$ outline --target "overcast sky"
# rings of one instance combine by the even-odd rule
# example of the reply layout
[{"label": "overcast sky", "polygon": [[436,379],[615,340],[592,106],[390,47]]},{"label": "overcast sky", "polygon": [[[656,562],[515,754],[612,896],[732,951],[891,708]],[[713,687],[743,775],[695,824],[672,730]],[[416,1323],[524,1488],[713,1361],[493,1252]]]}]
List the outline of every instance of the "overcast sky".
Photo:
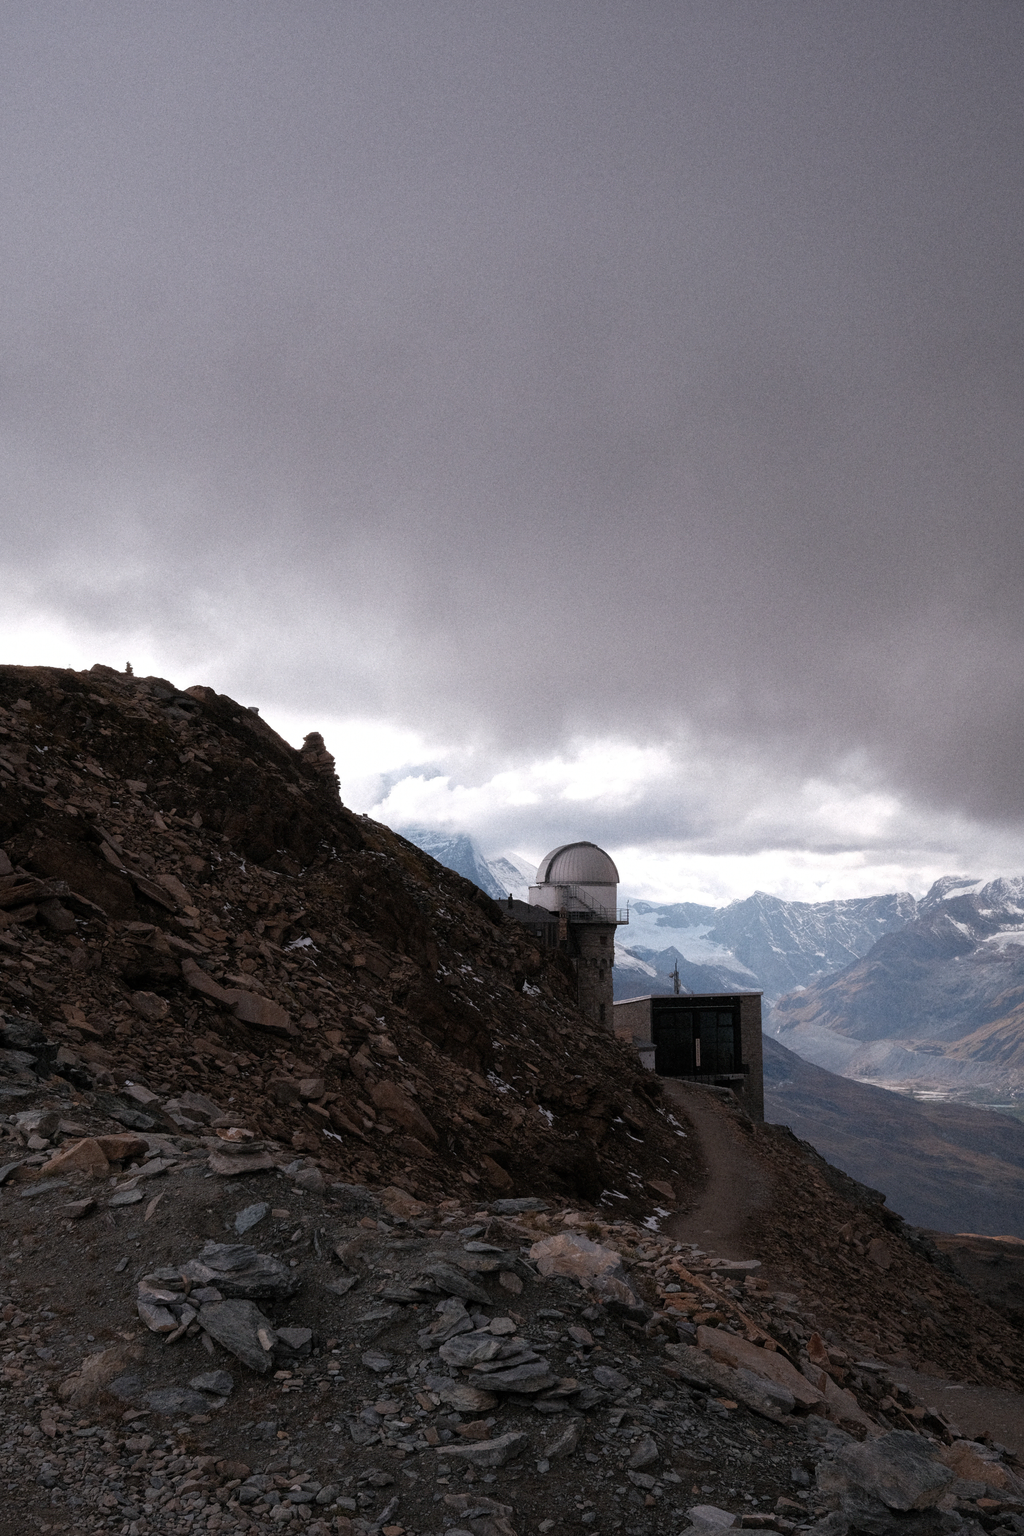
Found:
[{"label": "overcast sky", "polygon": [[1024,10],[1016,0],[779,0],[351,3],[60,3],[0,4],[2,651],[5,660],[114,665],[212,686],[254,704],[293,740],[319,727],[335,752],[348,801],[392,821],[460,826],[493,850],[530,854],[579,836],[610,847],[637,895],[718,899],[760,888],[809,899],[925,885],[940,872],[1024,871],[1022,641]]}]

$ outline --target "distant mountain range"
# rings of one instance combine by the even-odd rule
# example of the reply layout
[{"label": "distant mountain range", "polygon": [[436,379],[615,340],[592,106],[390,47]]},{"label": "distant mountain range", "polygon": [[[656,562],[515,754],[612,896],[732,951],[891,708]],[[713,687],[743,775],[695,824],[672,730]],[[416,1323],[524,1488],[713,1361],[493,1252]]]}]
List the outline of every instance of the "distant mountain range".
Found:
[{"label": "distant mountain range", "polygon": [[[680,962],[680,981],[687,991],[762,989],[767,1002],[845,966],[865,955],[881,936],[901,928],[917,914],[914,898],[906,893],[819,903],[789,902],[758,891],[752,897],[718,908],[691,903],[663,904],[642,901],[631,904],[629,928],[620,930],[616,953],[616,997],[673,991],[669,978],[676,959]],[[683,964],[698,968],[684,978]],[[641,985],[641,976],[658,985]]]},{"label": "distant mountain range", "polygon": [[951,1088],[985,1087],[1024,1092],[1024,878],[1000,879],[987,883],[948,876],[934,885],[910,922],[881,938],[864,956],[847,967],[775,1002],[770,1029],[801,1055],[835,1072],[887,1082],[916,1082]]},{"label": "distant mountain range", "polygon": [[[691,903],[631,902],[629,924],[618,930],[614,977],[615,999],[672,993],[676,968],[682,993],[759,990],[764,992],[765,1029],[806,1059],[839,1074],[892,1086],[983,1098],[1024,1096],[1024,877],[986,881],[946,875],[919,901],[906,892],[820,903],[791,902],[760,892],[722,907]],[[516,854],[486,859],[471,836],[407,826],[402,834],[499,900],[511,893],[523,900],[536,871]]]}]

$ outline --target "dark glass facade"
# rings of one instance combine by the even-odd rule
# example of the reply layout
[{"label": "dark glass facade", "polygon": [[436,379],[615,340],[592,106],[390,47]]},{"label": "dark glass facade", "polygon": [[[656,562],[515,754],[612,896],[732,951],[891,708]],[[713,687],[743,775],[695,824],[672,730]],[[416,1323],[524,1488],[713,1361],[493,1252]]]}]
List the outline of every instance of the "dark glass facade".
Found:
[{"label": "dark glass facade", "polygon": [[709,1078],[742,1073],[739,998],[721,997],[670,996],[651,998],[651,1017],[652,1037],[656,1048],[655,1069],[660,1076]]}]

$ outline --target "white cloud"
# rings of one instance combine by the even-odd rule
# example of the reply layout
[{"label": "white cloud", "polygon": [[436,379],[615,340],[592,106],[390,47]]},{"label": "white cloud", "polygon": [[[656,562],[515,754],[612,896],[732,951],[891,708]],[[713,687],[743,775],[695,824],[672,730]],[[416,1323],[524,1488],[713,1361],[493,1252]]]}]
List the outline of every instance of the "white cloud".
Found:
[{"label": "white cloud", "polygon": [[[336,758],[344,803],[396,827],[417,824],[471,833],[488,854],[516,854],[535,864],[557,842],[589,837],[607,847],[620,867],[623,897],[661,901],[689,900],[717,905],[761,889],[788,899],[818,901],[907,889],[920,896],[942,873],[1019,874],[1024,868],[1024,834],[968,819],[916,808],[884,787],[865,758],[845,760],[834,773],[797,778],[784,767],[736,749],[736,743],[681,731],[662,743],[577,739],[560,752],[500,758],[479,743],[434,739],[395,720],[295,706],[286,675],[274,675],[271,639],[257,669],[247,648],[236,648],[227,629],[204,655],[202,636],[186,631],[159,644],[138,619],[99,608],[78,624],[40,612],[28,591],[11,585],[0,629],[0,653],[8,663],[86,669],[98,659],[120,670],[129,659],[137,675],[158,674],[183,686],[202,681],[246,704],[258,703],[264,719],[296,746],[309,731],[320,730]],[[271,698],[260,685],[273,678]],[[218,629],[211,615],[206,639]]]}]

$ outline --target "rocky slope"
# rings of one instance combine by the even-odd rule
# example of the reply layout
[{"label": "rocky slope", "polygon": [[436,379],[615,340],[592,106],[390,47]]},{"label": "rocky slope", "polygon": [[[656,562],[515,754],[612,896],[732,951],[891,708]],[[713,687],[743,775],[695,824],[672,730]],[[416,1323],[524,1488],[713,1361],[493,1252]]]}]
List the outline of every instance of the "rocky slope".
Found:
[{"label": "rocky slope", "polygon": [[0,925],[0,1006],[30,1014],[60,1053],[55,1063],[75,1086],[106,1088],[121,1117],[141,1111],[131,1094],[145,1093],[149,1120],[171,1128],[189,1113],[167,1108],[198,1092],[216,1103],[217,1113],[314,1157],[337,1177],[397,1179],[426,1192],[458,1178],[498,1193],[553,1192],[596,1200],[610,1187],[634,1200],[670,1158],[679,1163],[678,1139],[657,1106],[656,1085],[624,1047],[589,1025],[574,1006],[574,974],[556,953],[543,953],[480,891],[391,832],[341,807],[331,764],[318,737],[293,750],[250,712],[202,687],[183,693],[161,680],[127,678],[104,669],[80,676],[50,669],[2,668],[0,672],[0,770],[8,764],[0,806]]},{"label": "rocky slope", "polygon": [[[843,1536],[866,1507],[876,1536],[901,1528],[881,1467],[910,1438],[924,1507],[947,1535],[1015,1530],[1024,1503],[1011,1457],[987,1440],[969,1440],[900,1385],[904,1363],[989,1386],[1020,1386],[1024,1341],[1008,1319],[965,1290],[926,1244],[875,1198],[779,1127],[755,1127],[723,1104],[772,1198],[750,1235],[750,1259],[725,1263],[672,1237],[673,1216],[695,1201],[703,1172],[694,1136],[625,1048],[590,1027],[573,1004],[573,975],[556,954],[543,954],[485,895],[402,839],[340,806],[331,762],[316,736],[294,751],[252,713],[211,691],[112,673],[0,668],[0,1228],[1,1536],[33,1530],[152,1536],[306,1529],[312,1536],[519,1536],[569,1526],[641,1536],[711,1519],[786,1533],[820,1524],[823,1536]],[[861,1440],[882,1447],[868,1468],[850,1458]]]},{"label": "rocky slope", "polygon": [[776,1002],[770,1028],[792,1049],[830,1070],[882,1080],[961,1088],[984,1087],[1021,1093],[1024,1085],[1024,880],[959,883],[951,877],[932,889],[912,923],[881,938],[864,957],[840,971]]}]

